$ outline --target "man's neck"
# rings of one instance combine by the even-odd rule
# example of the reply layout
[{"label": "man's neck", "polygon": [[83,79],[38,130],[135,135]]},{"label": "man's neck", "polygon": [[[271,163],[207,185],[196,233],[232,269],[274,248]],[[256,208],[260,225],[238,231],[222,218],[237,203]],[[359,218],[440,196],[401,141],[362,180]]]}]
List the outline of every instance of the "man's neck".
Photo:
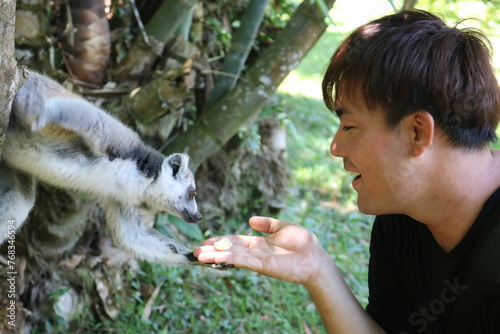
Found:
[{"label": "man's neck", "polygon": [[409,216],[427,225],[436,240],[447,254],[461,241],[475,221],[486,201],[500,185],[500,152],[485,150],[480,152],[457,154],[451,154],[447,157],[443,157],[442,161],[446,161],[446,166],[440,166],[440,170],[435,169],[434,173],[430,174],[431,182],[427,191],[422,194],[419,204],[415,206],[415,210]]}]

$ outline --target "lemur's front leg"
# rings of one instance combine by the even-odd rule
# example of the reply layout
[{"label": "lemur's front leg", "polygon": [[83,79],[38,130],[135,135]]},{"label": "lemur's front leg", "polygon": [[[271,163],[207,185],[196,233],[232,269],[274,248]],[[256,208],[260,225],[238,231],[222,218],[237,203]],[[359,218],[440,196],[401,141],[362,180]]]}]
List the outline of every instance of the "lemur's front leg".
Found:
[{"label": "lemur's front leg", "polygon": [[198,265],[211,267],[215,269],[223,270],[233,268],[233,265],[225,265],[207,264],[199,262],[193,255],[191,250],[177,241],[169,238],[152,228],[155,218],[155,213],[143,208],[127,206],[112,200],[106,200],[104,204],[106,212],[106,219],[115,243],[121,248],[125,250],[135,257],[144,260],[171,265]]}]

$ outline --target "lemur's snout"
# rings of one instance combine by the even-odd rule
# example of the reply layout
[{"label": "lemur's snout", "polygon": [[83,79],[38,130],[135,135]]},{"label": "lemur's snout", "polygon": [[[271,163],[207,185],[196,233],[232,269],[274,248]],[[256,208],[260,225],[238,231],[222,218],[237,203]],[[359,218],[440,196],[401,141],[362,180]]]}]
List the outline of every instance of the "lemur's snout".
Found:
[{"label": "lemur's snout", "polygon": [[192,216],[193,222],[196,223],[200,222],[202,218],[202,217],[199,211],[196,211]]},{"label": "lemur's snout", "polygon": [[184,219],[185,221],[189,223],[198,223],[201,221],[202,217],[199,211],[192,212],[192,213],[186,210],[183,211]]}]

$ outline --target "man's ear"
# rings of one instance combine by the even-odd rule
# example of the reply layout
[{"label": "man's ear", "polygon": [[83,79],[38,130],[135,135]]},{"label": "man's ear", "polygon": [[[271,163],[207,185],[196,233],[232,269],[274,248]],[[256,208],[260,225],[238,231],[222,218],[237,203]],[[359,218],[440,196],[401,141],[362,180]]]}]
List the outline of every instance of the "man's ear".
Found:
[{"label": "man's ear", "polygon": [[413,114],[409,116],[409,121],[408,125],[410,128],[411,134],[411,138],[412,152],[414,156],[419,156],[423,154],[427,148],[429,148],[433,142],[435,130],[435,125],[433,116],[429,112],[425,111],[418,111]]}]

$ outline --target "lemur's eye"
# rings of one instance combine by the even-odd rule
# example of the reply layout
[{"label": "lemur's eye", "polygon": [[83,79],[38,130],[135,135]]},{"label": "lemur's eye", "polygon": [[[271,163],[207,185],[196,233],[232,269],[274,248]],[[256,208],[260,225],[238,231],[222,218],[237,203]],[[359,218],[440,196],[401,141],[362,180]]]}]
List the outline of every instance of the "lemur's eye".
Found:
[{"label": "lemur's eye", "polygon": [[194,198],[197,194],[197,192],[195,191],[190,191],[189,195],[189,199],[191,200],[194,199]]}]

